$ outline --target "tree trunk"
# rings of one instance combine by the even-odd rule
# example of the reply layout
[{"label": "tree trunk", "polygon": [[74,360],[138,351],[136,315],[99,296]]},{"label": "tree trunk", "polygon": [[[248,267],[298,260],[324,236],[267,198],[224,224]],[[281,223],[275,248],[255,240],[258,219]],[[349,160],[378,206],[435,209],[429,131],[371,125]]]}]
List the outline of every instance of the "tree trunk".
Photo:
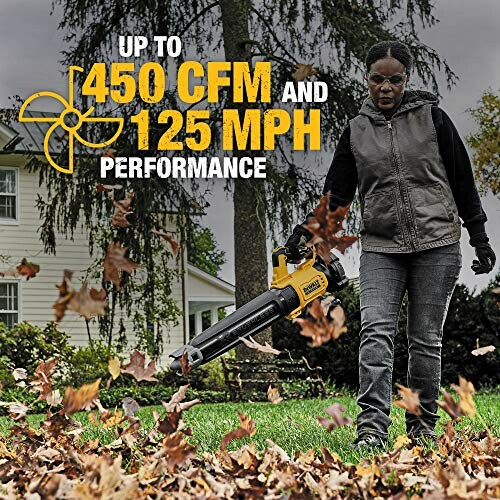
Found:
[{"label": "tree trunk", "polygon": [[[259,179],[243,179],[237,178],[235,182],[233,202],[234,208],[235,273],[236,297],[236,308],[240,307],[262,293],[268,288],[267,265],[268,258],[266,245],[265,180]],[[249,0],[220,0],[222,19],[224,48],[227,61],[247,61],[251,63],[249,44],[243,46],[241,42],[249,39]],[[242,345],[237,348],[237,358],[242,359],[263,359],[267,355]],[[259,335],[258,341],[272,343],[271,330],[267,329]],[[251,106],[247,103],[233,103],[229,101],[229,107],[239,110],[240,114]],[[240,157],[247,156],[256,156],[256,152],[234,151],[234,156]]]}]

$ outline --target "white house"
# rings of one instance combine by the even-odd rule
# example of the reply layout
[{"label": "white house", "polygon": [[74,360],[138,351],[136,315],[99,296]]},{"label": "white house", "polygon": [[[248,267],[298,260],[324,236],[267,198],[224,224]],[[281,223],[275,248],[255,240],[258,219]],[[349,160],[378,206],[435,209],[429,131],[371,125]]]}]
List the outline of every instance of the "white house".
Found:
[{"label": "white house", "polygon": [[[0,320],[10,326],[23,320],[42,327],[54,318],[53,304],[59,295],[55,285],[61,282],[64,269],[75,271],[73,282],[77,284],[92,260],[88,251],[88,240],[83,232],[75,234],[72,241],[60,236],[57,240],[56,256],[45,253],[37,231],[41,223],[36,203],[37,195],[44,196],[45,188],[38,185],[38,174],[29,173],[25,167],[29,153],[43,154],[43,138],[50,124],[41,122],[25,123],[14,122],[9,125],[0,122],[0,257],[0,270],[19,264],[23,257],[40,265],[40,271],[36,277],[29,280],[0,277]],[[184,313],[177,326],[171,328],[165,338],[163,364],[170,352],[180,347],[196,334],[217,320],[218,309],[234,305],[234,286],[201,270],[189,263],[189,257],[185,249],[181,249],[181,257],[176,265],[180,267],[180,279],[173,284],[172,295],[177,304]],[[83,318],[70,311],[60,324],[60,329],[71,335],[71,341],[77,345],[84,345],[88,340],[87,326]],[[57,153],[61,147],[61,143],[51,138],[50,145],[52,152]],[[97,338],[96,325],[91,325],[91,334]],[[172,220],[172,226],[164,229],[175,231],[175,224]],[[128,331],[127,336],[133,341],[133,331]]]}]

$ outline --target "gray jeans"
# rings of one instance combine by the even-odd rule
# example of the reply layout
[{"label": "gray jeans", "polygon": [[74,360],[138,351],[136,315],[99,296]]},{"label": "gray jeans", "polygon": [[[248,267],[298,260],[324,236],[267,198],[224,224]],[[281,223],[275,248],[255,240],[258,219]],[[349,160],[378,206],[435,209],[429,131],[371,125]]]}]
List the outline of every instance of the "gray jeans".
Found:
[{"label": "gray jeans", "polygon": [[408,314],[407,333],[409,358],[408,363],[407,386],[420,394],[421,414],[419,418],[405,411],[406,430],[415,434],[432,433],[438,419],[436,399],[439,395],[441,375],[441,352],[443,327],[449,304],[461,267],[460,242],[453,244],[419,252],[402,254],[370,252],[361,251],[360,260],[360,295],[361,323],[359,361],[359,390],[357,402],[361,409],[357,419],[358,436],[369,431],[386,439],[391,421],[389,415],[391,406],[394,345],[399,313],[405,292],[408,291]]}]

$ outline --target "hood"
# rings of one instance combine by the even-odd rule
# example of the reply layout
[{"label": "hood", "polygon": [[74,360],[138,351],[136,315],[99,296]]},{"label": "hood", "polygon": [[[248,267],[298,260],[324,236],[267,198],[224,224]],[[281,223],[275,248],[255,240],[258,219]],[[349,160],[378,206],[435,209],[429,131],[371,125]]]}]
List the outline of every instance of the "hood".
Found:
[{"label": "hood", "polygon": [[[430,92],[421,90],[407,90],[404,94],[403,98],[399,106],[392,116],[401,114],[411,109],[427,104],[438,105],[439,101],[437,96]],[[386,119],[382,112],[375,106],[370,96],[364,101],[358,114],[367,116],[376,122],[381,122],[386,123]]]}]

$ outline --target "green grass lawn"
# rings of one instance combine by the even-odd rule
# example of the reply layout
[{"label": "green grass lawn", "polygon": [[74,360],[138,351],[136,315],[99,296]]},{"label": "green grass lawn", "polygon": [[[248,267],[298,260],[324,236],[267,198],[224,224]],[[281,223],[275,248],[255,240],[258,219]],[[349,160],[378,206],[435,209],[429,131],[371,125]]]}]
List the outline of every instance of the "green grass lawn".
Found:
[{"label": "green grass lawn", "polygon": [[[218,448],[224,434],[235,428],[239,425],[237,409],[248,415],[255,421],[257,432],[253,437],[231,442],[228,449],[237,449],[245,443],[254,442],[259,450],[266,448],[266,439],[272,440],[290,454],[315,448],[326,447],[335,452],[346,462],[356,462],[361,458],[349,449],[349,445],[356,435],[354,425],[337,428],[331,434],[318,424],[317,416],[328,416],[322,411],[334,402],[344,405],[349,416],[354,419],[359,410],[354,397],[337,397],[332,399],[296,400],[285,401],[275,405],[268,403],[237,403],[203,404],[195,406],[184,413],[184,419],[188,425],[192,426],[193,434],[191,442],[198,447],[198,451],[214,451]],[[490,427],[493,434],[498,435],[500,426],[500,393],[475,396],[476,406],[484,422]],[[101,442],[106,444],[116,439],[114,433],[108,429],[98,428],[88,422],[87,413],[81,412],[74,417],[85,425],[86,430],[82,435],[83,439],[99,437]],[[405,434],[404,411],[393,405],[391,415],[393,422],[390,429],[390,446],[397,435]],[[150,429],[154,424],[153,409],[163,415],[163,407],[143,407],[137,414],[146,429]],[[457,427],[467,426],[474,430],[481,430],[485,426],[477,415],[474,419],[462,418]],[[0,417],[0,433],[6,435],[12,422],[6,417]],[[38,425],[45,415],[31,415],[27,418],[34,427]],[[438,427],[438,435],[442,432],[443,426],[449,418],[445,413],[439,410],[441,417]]]}]

